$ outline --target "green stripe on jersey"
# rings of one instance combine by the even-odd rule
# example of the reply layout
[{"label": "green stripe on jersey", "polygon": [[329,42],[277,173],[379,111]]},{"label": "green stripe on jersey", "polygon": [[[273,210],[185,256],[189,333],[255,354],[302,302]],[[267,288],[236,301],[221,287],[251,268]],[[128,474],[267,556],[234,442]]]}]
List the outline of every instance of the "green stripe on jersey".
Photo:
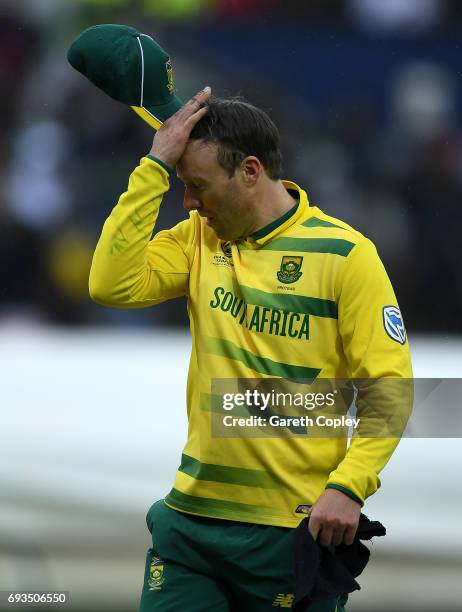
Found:
[{"label": "green stripe on jersey", "polygon": [[270,376],[292,379],[301,379],[311,381],[317,377],[321,369],[288,364],[274,361],[268,358],[262,357],[239,347],[232,342],[223,339],[210,337],[204,337],[203,349],[208,353],[223,357],[240,362],[257,372]]},{"label": "green stripe on jersey", "polygon": [[246,302],[250,304],[267,307],[274,309],[337,319],[338,317],[338,310],[335,301],[313,297],[283,294],[278,294],[268,293],[254,288],[242,286],[239,287]]},{"label": "green stripe on jersey", "polygon": [[260,239],[267,235],[273,231],[287,220],[293,215],[294,215],[298,208],[300,202],[297,202],[292,208],[280,217],[275,220],[252,234],[251,237],[256,240]]},{"label": "green stripe on jersey", "polygon": [[324,220],[317,217],[311,217],[305,221],[300,225],[302,225],[306,227],[332,227],[341,229],[345,229],[340,226]]},{"label": "green stripe on jersey", "polygon": [[247,521],[259,515],[269,515],[273,517],[282,517],[286,518],[287,514],[273,507],[256,505],[239,502],[194,496],[186,494],[174,488],[173,487],[165,499],[166,504],[180,510],[205,516],[212,516]]},{"label": "green stripe on jersey", "polygon": [[215,464],[203,463],[187,454],[182,454],[182,461],[179,470],[198,480],[212,481],[217,482],[247,486],[273,489],[278,487],[277,480],[264,470],[243,468]]},{"label": "green stripe on jersey", "polygon": [[299,252],[324,253],[338,255],[345,257],[349,254],[356,244],[346,240],[334,238],[288,238],[282,237],[274,240],[261,247],[263,250]]}]

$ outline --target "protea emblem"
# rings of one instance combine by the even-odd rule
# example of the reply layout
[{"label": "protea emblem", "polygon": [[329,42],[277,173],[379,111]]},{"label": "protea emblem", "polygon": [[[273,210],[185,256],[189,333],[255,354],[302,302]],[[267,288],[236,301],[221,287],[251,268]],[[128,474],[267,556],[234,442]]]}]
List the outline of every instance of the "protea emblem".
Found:
[{"label": "protea emblem", "polygon": [[157,557],[153,557],[150,566],[150,573],[148,581],[149,586],[150,590],[156,590],[160,589],[165,580],[164,575],[164,563],[161,559]]},{"label": "protea emblem", "polygon": [[280,282],[287,284],[296,282],[302,275],[301,268],[303,260],[303,257],[299,256],[283,256],[281,262],[280,269],[277,273],[277,277]]}]

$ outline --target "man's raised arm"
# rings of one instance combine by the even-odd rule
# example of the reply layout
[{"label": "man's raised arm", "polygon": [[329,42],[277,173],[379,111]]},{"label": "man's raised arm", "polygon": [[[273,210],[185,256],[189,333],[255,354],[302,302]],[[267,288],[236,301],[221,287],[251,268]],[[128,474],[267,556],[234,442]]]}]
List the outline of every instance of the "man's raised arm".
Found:
[{"label": "man's raised arm", "polygon": [[89,286],[90,295],[94,301],[109,306],[127,308],[147,307],[184,294],[186,290],[190,266],[195,227],[192,220],[183,221],[170,230],[160,232],[151,240],[152,233],[163,197],[169,188],[169,174],[183,154],[193,127],[207,111],[203,104],[210,94],[210,89],[206,88],[200,92],[164,123],[155,136],[150,154],[143,158],[130,177],[127,190],[121,197],[105,223],[95,251],[90,273]]}]

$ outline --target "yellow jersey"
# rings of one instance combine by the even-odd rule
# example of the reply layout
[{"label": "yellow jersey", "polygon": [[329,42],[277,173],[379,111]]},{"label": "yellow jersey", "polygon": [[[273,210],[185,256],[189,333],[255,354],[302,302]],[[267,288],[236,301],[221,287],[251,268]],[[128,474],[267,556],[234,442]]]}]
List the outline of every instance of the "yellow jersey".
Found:
[{"label": "yellow jersey", "polygon": [[217,518],[288,527],[300,524],[299,505],[312,505],[326,487],[337,488],[361,503],[380,486],[379,474],[399,442],[399,437],[356,437],[348,444],[346,437],[327,438],[287,437],[216,437],[211,430],[216,407],[212,393],[213,381],[227,379],[284,379],[308,382],[319,378],[340,379],[412,378],[409,346],[392,286],[372,242],[344,222],[328,216],[310,203],[304,190],[288,180],[283,184],[295,198],[293,210],[251,236],[234,242],[222,242],[196,211],[170,230],[160,231],[151,238],[162,199],[169,188],[169,171],[154,158],[144,157],[130,177],[128,187],[106,221],[95,252],[90,275],[90,295],[96,302],[113,307],[132,308],[149,307],[178,296],[187,295],[192,344],[187,390],[188,438],[173,487],[165,499],[166,504],[179,511]]}]

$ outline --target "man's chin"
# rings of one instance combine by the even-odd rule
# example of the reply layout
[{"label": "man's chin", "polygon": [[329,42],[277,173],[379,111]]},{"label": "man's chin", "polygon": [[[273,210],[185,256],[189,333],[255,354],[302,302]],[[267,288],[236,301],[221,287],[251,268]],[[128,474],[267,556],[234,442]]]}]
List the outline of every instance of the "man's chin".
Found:
[{"label": "man's chin", "polygon": [[242,233],[240,233],[235,230],[234,232],[228,227],[219,222],[214,218],[206,218],[206,223],[215,233],[218,238],[225,241],[235,241],[242,238]]},{"label": "man's chin", "polygon": [[238,236],[235,235],[225,228],[223,228],[218,226],[214,226],[210,225],[219,239],[227,241],[233,241],[238,239]]}]

